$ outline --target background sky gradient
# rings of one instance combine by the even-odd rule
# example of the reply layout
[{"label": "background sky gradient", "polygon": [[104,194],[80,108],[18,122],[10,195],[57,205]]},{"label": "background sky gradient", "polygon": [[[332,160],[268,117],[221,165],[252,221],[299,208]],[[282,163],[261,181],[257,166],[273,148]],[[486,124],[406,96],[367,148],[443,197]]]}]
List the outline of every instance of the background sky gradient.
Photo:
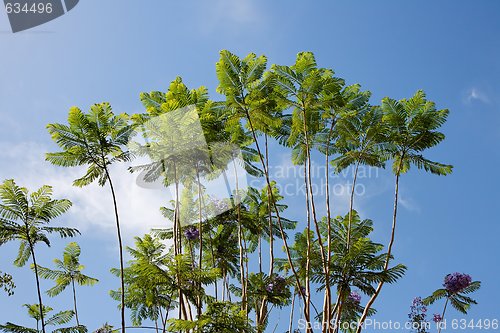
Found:
[{"label": "background sky gradient", "polygon": [[[443,277],[454,271],[464,272],[483,282],[483,287],[475,296],[480,304],[471,308],[469,319],[500,319],[499,301],[499,208],[500,121],[500,2],[492,0],[470,1],[443,0],[439,1],[269,1],[231,0],[195,1],[85,0],[63,17],[28,31],[11,34],[6,14],[0,12],[0,179],[15,178],[18,184],[32,189],[43,184],[54,185],[57,196],[70,198],[74,203],[72,211],[56,222],[79,227],[83,235],[75,239],[82,247],[81,262],[87,266],[85,272],[102,280],[97,286],[79,288],[79,319],[93,330],[107,321],[117,326],[119,319],[118,305],[106,293],[118,287],[120,281],[109,273],[109,268],[118,266],[113,213],[108,190],[92,186],[83,189],[71,188],[71,182],[81,171],[70,169],[59,169],[44,162],[44,152],[56,150],[45,128],[48,122],[66,122],[68,109],[75,104],[86,111],[92,103],[109,101],[116,112],[143,112],[139,92],[155,90],[165,91],[178,74],[189,87],[208,86],[212,99],[217,99],[215,65],[222,48],[242,56],[250,52],[267,55],[270,63],[291,65],[299,51],[314,51],[319,66],[332,68],[350,84],[359,82],[364,89],[372,91],[372,103],[377,104],[384,95],[398,99],[412,96],[417,89],[423,89],[439,108],[450,108],[450,117],[443,130],[447,137],[444,143],[428,153],[428,158],[455,165],[453,175],[443,177],[412,171],[401,179],[401,206],[395,249],[396,260],[409,266],[407,274],[396,286],[386,285],[375,306],[378,310],[377,320],[406,321],[412,297],[426,296],[441,286]],[[120,191],[119,206],[122,211],[127,244],[131,245],[132,236],[146,232],[143,221],[162,220],[157,208],[165,201],[155,193],[140,191],[133,186],[135,180],[122,167],[115,172]],[[390,231],[394,180],[389,171],[382,171],[360,180],[367,192],[356,201],[363,218],[373,218],[376,228],[374,238],[386,245]],[[31,325],[21,304],[36,302],[34,278],[28,267],[15,268],[10,264],[16,256],[18,243],[0,247],[0,270],[13,274],[17,287],[15,296],[0,295],[0,321]],[[41,265],[51,266],[51,260],[60,256],[67,241],[54,239],[53,248],[38,247]],[[303,197],[299,195],[286,199],[290,207],[287,216],[297,220],[304,216]],[[68,290],[56,299],[45,298],[46,303],[58,310],[71,308],[71,298]],[[290,167],[289,157],[282,148],[272,145],[273,166]],[[287,330],[288,311],[274,311],[269,327],[274,329],[273,320],[279,323],[276,333]],[[346,196],[333,197],[336,213],[346,213]],[[44,291],[53,285],[51,281],[42,281]],[[461,318],[455,311],[450,311],[448,319]],[[441,311],[440,304],[429,309],[431,313]],[[280,182],[295,182],[292,175]]]}]

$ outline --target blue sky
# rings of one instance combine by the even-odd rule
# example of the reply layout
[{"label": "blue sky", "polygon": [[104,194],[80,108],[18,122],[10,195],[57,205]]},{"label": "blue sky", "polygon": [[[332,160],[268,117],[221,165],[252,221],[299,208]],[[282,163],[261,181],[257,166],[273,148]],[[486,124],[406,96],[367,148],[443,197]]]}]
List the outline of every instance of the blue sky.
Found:
[{"label": "blue sky", "polygon": [[[222,48],[243,56],[250,52],[267,55],[270,63],[291,64],[299,51],[313,51],[320,66],[332,68],[349,83],[358,83],[373,93],[372,102],[377,103],[383,97],[402,98],[411,96],[417,89],[424,89],[438,107],[450,109],[450,117],[443,129],[447,137],[444,143],[428,153],[428,157],[456,166],[451,177],[438,177],[413,171],[401,179],[402,205],[395,249],[397,260],[410,268],[397,286],[386,286],[377,304],[377,320],[405,321],[412,298],[417,295],[425,296],[441,286],[443,275],[456,271],[466,272],[484,283],[477,296],[479,304],[470,310],[470,319],[500,319],[498,304],[499,244],[497,240],[500,229],[496,212],[499,203],[497,170],[500,160],[500,3],[495,1],[316,1],[312,2],[228,0],[167,2],[163,1],[84,0],[71,12],[47,24],[22,33],[12,34],[5,14],[0,14],[0,115],[3,125],[0,135],[0,178],[15,178],[18,183],[32,188],[45,183],[55,185],[55,192],[76,202],[71,212],[57,222],[78,226],[84,234],[76,240],[81,244],[87,272],[102,281],[97,287],[80,289],[81,321],[93,329],[106,321],[118,324],[119,316],[115,303],[107,296],[107,290],[118,287],[118,280],[109,274],[109,268],[118,266],[110,200],[108,190],[95,187],[83,190],[70,188],[70,181],[78,174],[78,170],[59,170],[43,162],[43,152],[55,149],[45,129],[47,123],[65,121],[69,107],[76,105],[85,110],[94,102],[109,101],[117,112],[142,112],[138,94],[143,91],[166,90],[170,81],[180,74],[189,87],[207,86],[215,99],[215,63]],[[357,207],[365,218],[374,219],[377,230],[374,235],[379,242],[387,243],[392,206],[393,178],[386,170],[362,181],[368,192],[357,200]],[[20,304],[36,302],[32,275],[27,267],[19,269],[9,265],[16,255],[16,243],[0,248],[0,269],[13,274],[18,286],[15,297],[0,296],[0,322],[27,323]],[[154,199],[145,209],[139,209],[146,199],[129,188],[132,182],[122,170],[115,170],[121,180],[123,213],[131,227],[125,230],[127,240],[144,230],[140,219],[159,219]],[[59,257],[66,241],[55,241],[52,249],[38,248],[42,265],[49,265],[52,258]],[[291,197],[289,216],[298,220],[303,213],[301,197]],[[70,307],[69,293],[56,299],[45,300],[57,310]],[[273,145],[277,165],[288,165],[286,152]],[[278,331],[285,331],[288,313],[282,312]],[[450,318],[461,318],[456,312],[450,312]],[[345,209],[340,197],[338,211]],[[42,286],[46,289],[52,284],[45,281]]]}]

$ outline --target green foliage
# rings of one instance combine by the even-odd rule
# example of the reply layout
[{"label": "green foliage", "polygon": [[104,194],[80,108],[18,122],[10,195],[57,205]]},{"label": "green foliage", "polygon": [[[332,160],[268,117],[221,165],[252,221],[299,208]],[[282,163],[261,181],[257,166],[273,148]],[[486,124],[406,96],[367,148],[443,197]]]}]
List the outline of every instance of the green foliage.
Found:
[{"label": "green foliage", "polygon": [[441,299],[445,299],[458,311],[463,314],[467,314],[468,311],[471,305],[478,303],[468,295],[480,289],[481,285],[481,281],[474,281],[466,288],[459,292],[454,293],[442,288],[435,291],[429,296],[422,300],[424,304],[429,305],[434,303]]},{"label": "green foliage", "polygon": [[98,280],[83,274],[82,271],[85,266],[81,265],[79,261],[79,257],[81,252],[80,246],[75,242],[71,242],[66,247],[63,254],[63,260],[55,259],[53,261],[57,269],[55,271],[45,267],[38,266],[38,271],[41,278],[53,280],[57,283],[56,285],[47,291],[47,294],[52,297],[59,295],[63,291],[73,282],[82,286],[92,286],[96,284]]},{"label": "green foliage", "polygon": [[[135,239],[135,246],[127,248],[131,258],[126,268],[112,269],[112,273],[121,277],[122,287],[109,293],[130,311],[132,325],[139,326],[146,321],[154,322],[158,331],[197,332],[265,332],[273,309],[288,306],[300,295],[299,306],[310,320],[311,294],[336,289],[336,297],[325,303],[325,318],[349,323],[375,313],[371,306],[384,283],[395,283],[405,274],[406,266],[398,264],[391,267],[393,236],[386,253],[383,245],[372,241],[373,221],[361,217],[353,210],[345,216],[331,217],[333,209],[328,202],[326,217],[320,218],[313,196],[308,194],[308,220],[297,222],[284,217],[288,208],[276,182],[271,179],[267,164],[274,159],[272,139],[286,147],[291,164],[305,166],[305,184],[313,182],[310,167],[317,162],[311,157],[318,153],[324,154],[324,163],[338,172],[350,167],[363,165],[382,168],[390,161],[398,186],[399,176],[414,167],[439,175],[451,174],[452,166],[429,160],[423,154],[446,138],[440,130],[449,115],[448,109],[438,110],[421,89],[408,99],[394,100],[386,96],[379,105],[371,104],[369,91],[362,91],[359,84],[348,85],[330,69],[319,66],[312,52],[300,52],[292,65],[268,65],[266,56],[251,53],[242,58],[224,49],[216,63],[217,91],[224,98],[220,101],[210,100],[207,87],[189,89],[179,76],[171,82],[166,92],[154,91],[139,95],[146,112],[134,115],[114,114],[109,103],[94,104],[86,114],[76,107],[70,108],[67,124],[50,124],[46,127],[61,151],[46,154],[46,161],[62,167],[87,166],[86,173],[72,183],[80,188],[96,181],[101,187],[108,183],[112,189],[118,232],[119,222],[115,194],[109,173],[109,166],[116,162],[128,162],[137,156],[150,158],[148,163],[129,167],[132,172],[140,171],[145,182],[161,181],[164,186],[175,185],[174,208],[161,207],[161,214],[173,223],[173,228],[162,228]],[[44,186],[32,194],[7,179],[0,187],[0,245],[13,240],[21,241],[15,265],[22,266],[32,257],[37,277],[54,280],[56,284],[46,292],[50,296],[57,296],[71,284],[75,299],[75,311],[62,311],[47,319],[44,325],[65,326],[75,315],[78,326],[57,328],[53,332],[87,332],[86,327],[79,325],[74,285],[94,285],[98,280],[83,274],[78,243],[67,244],[62,259],[54,260],[55,270],[36,265],[34,246],[41,241],[50,246],[49,233],[71,238],[79,232],[75,229],[51,226],[48,222],[68,211],[72,202],[52,199],[52,187]],[[248,189],[243,201],[241,187],[225,202],[213,200],[199,181],[200,177],[211,179],[223,175],[228,184],[227,170],[239,163],[254,177],[266,176],[266,187]],[[423,301],[429,305],[443,298],[464,315],[475,301],[467,295],[480,288],[480,282],[475,282],[457,294],[440,288]],[[29,328],[10,323],[0,326],[3,332],[40,332],[38,323],[53,309],[42,305],[41,295],[39,305],[27,305],[29,314],[37,323],[37,328]],[[282,238],[287,259],[269,258],[270,271],[267,275],[262,268],[263,242],[269,243],[269,253],[274,253],[274,238]],[[4,273],[0,278],[0,286],[10,295],[14,287],[11,277]],[[351,295],[354,290],[372,297],[365,308]],[[295,234],[290,245],[288,232],[307,222],[307,228]],[[195,224],[200,235],[189,238],[184,233]],[[255,255],[259,260],[259,272],[250,272]],[[95,332],[102,333],[116,331],[107,324]],[[173,310],[179,310],[178,319],[167,319]],[[136,131],[143,137],[137,142],[130,142]],[[392,235],[397,219],[397,190]],[[173,239],[175,245],[173,250],[164,245]],[[123,252],[119,233],[121,263],[123,267]],[[315,308],[318,321],[323,314]],[[208,291],[213,284],[215,295]],[[254,324],[248,317],[255,314]],[[286,276],[276,275],[275,269]]]},{"label": "green foliage", "polygon": [[[162,311],[170,311],[176,304],[175,300],[180,290],[194,305],[197,296],[201,296],[204,301],[209,299],[203,287],[214,282],[220,275],[219,268],[202,269],[194,267],[192,259],[189,255],[180,255],[174,256],[170,253],[165,253],[165,245],[150,235],[146,235],[142,238],[136,237],[136,248],[126,248],[133,258],[129,263],[129,267],[124,269],[126,286],[125,293],[125,306],[131,309],[131,319],[135,325],[140,325],[144,319],[158,320],[161,316]],[[121,291],[112,291],[111,296],[118,301]],[[116,275],[120,274],[118,269],[111,270]]]},{"label": "green foliage", "polygon": [[384,167],[384,149],[387,145],[387,125],[382,120],[382,114],[380,108],[367,105],[363,105],[362,108],[343,114],[338,121],[336,127],[336,134],[338,137],[335,146],[338,157],[331,161],[337,172],[338,172],[352,165],[365,165],[377,167]]},{"label": "green foliage", "polygon": [[168,328],[169,332],[185,332],[208,333],[233,333],[237,332],[244,333],[253,333],[255,330],[247,319],[245,313],[241,311],[238,306],[229,302],[213,302],[213,303],[208,304],[206,311],[197,320],[193,321],[173,319],[169,321],[170,324]]},{"label": "green foliage", "polygon": [[101,187],[108,181],[107,168],[115,162],[130,161],[131,155],[124,148],[133,133],[133,127],[128,124],[129,117],[125,114],[115,115],[109,103],[93,104],[88,114],[75,107],[70,108],[67,125],[55,123],[46,126],[53,140],[63,151],[46,154],[46,160],[55,165],[66,167],[71,167],[84,165],[88,166],[86,174],[72,182],[74,186],[82,187],[90,184],[96,180]]},{"label": "green foliage", "polygon": [[[45,323],[46,326],[59,326],[64,325],[71,321],[75,313],[72,311],[61,311],[49,317],[47,317],[53,310],[51,307],[46,306],[42,306],[42,311],[40,311],[40,304],[25,304],[23,305],[27,310],[28,316],[36,321],[37,324],[37,328],[29,328],[8,322],[4,325],[0,325],[0,331],[8,333],[40,333],[41,331],[38,327],[41,320],[41,313],[46,318]],[[66,327],[59,327],[52,330],[52,333],[87,333],[88,331],[86,327],[82,325]]]},{"label": "green foliage", "polygon": [[432,161],[423,157],[422,152],[437,145],[444,140],[445,135],[437,130],[445,123],[449,113],[448,109],[437,110],[434,102],[428,101],[424,92],[419,89],[412,98],[408,99],[396,100],[388,98],[383,99],[381,105],[382,112],[384,113],[383,120],[389,127],[389,144],[387,151],[389,157],[393,159],[393,169],[394,173],[399,174],[405,173],[409,170],[411,165],[437,175],[446,175],[452,172],[452,166]]},{"label": "green foliage", "polygon": [[48,235],[54,233],[58,234],[62,237],[72,237],[79,234],[78,230],[71,228],[49,226],[51,220],[56,218],[68,211],[72,204],[68,199],[52,199],[52,187],[47,185],[43,186],[35,192],[29,193],[28,189],[17,185],[14,180],[5,180],[0,186],[0,244],[13,240],[20,240],[20,245],[18,255],[14,263],[17,266],[24,266],[32,254],[33,248],[36,243],[42,242],[50,247],[50,242]]},{"label": "green foliage", "polygon": [[[375,243],[368,237],[373,231],[373,223],[370,219],[361,220],[357,212],[353,211],[351,219],[351,236],[349,240],[349,246],[347,246],[347,237],[349,222],[349,214],[343,217],[338,217],[333,220],[332,227],[332,252],[333,250],[331,273],[332,271],[332,281],[337,284],[338,291],[342,293],[341,298],[347,297],[351,291],[351,287],[355,287],[367,295],[372,295],[375,291],[373,285],[382,281],[389,283],[394,283],[403,276],[406,269],[404,265],[399,264],[384,271],[384,265],[387,257],[387,253],[380,253],[385,247],[381,244]],[[320,275],[312,279],[322,283],[324,282],[324,276]],[[327,221],[323,220],[323,230],[327,231],[324,225]]]},{"label": "green foliage", "polygon": [[4,273],[0,272],[0,288],[3,288],[5,292],[6,292],[8,296],[12,296],[14,294],[14,290],[16,287],[12,278],[12,276],[6,273]]},{"label": "green foliage", "polygon": [[[167,275],[163,269],[164,262],[167,260],[164,252],[166,247],[159,240],[154,238],[150,235],[145,235],[143,238],[135,237],[135,248],[127,248],[133,259],[129,262],[129,266],[125,268],[124,272],[125,288],[125,306],[131,309],[131,318],[134,325],[141,325],[144,319],[150,319],[156,321],[160,316],[160,312],[162,308],[168,311],[176,304],[173,299],[176,292],[174,276]],[[120,299],[121,291],[111,291],[111,296],[116,300]],[[111,271],[116,275],[120,274],[120,270],[114,269]]]}]

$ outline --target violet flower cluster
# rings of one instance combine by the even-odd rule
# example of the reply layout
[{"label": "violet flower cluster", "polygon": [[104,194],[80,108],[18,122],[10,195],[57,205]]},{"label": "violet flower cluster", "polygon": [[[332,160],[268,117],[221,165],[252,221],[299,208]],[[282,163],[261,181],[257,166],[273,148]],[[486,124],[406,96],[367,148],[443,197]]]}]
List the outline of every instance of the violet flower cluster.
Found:
[{"label": "violet flower cluster", "polygon": [[415,297],[410,308],[411,312],[407,315],[413,324],[414,331],[418,333],[427,333],[426,329],[427,325],[427,319],[426,321],[427,313],[427,307],[424,305],[421,297]]},{"label": "violet flower cluster", "polygon": [[433,321],[436,323],[438,323],[442,321],[442,316],[439,314],[434,314],[433,317]]},{"label": "violet flower cluster", "polygon": [[445,276],[443,287],[444,285],[445,289],[451,293],[457,293],[468,287],[471,284],[472,280],[470,275],[456,272],[455,273],[449,274]]},{"label": "violet flower cluster", "polygon": [[355,305],[359,305],[361,301],[361,296],[358,292],[354,291],[353,292],[352,291],[348,297],[348,301],[349,301],[355,304]]},{"label": "violet flower cluster", "polygon": [[197,240],[199,237],[199,231],[196,227],[192,226],[190,226],[184,230],[184,236],[190,241]]},{"label": "violet flower cluster", "polygon": [[266,291],[270,293],[275,292],[280,293],[281,291],[282,293],[285,288],[286,284],[286,280],[282,277],[278,275],[266,286]]}]

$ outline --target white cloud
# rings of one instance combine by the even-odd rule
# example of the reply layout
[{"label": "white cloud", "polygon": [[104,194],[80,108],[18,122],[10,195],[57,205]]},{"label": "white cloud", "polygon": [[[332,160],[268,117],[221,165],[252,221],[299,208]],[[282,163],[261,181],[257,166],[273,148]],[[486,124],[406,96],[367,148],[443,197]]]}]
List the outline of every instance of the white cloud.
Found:
[{"label": "white cloud", "polygon": [[466,91],[464,102],[469,104],[475,101],[478,101],[487,104],[491,103],[490,102],[490,100],[486,93],[485,93],[476,87],[473,87]]},{"label": "white cloud", "polygon": [[[237,31],[239,27],[245,26],[245,27],[262,22],[263,14],[258,9],[254,1],[248,0],[217,0],[215,1],[206,2],[201,8],[200,16],[202,16],[202,20],[200,21],[202,32],[207,33],[207,32],[211,33],[217,30],[218,32],[223,31],[229,33]],[[231,29],[220,29],[230,24]]]},{"label": "white cloud", "polygon": [[[57,223],[77,228],[83,233],[90,233],[96,236],[105,235],[116,236],[116,225],[111,192],[108,184],[101,188],[96,182],[83,188],[72,186],[73,180],[82,176],[85,172],[85,167],[67,168],[57,167],[52,165],[44,160],[45,153],[52,150],[42,144],[31,142],[12,143],[0,142],[0,181],[7,179],[15,179],[17,184],[33,191],[45,184],[53,186],[54,198],[67,198],[73,202],[72,208]],[[116,193],[122,233],[126,244],[130,245],[134,236],[141,235],[148,232],[153,228],[170,227],[172,223],[161,215],[159,208],[163,206],[171,206],[171,202],[174,198],[173,188],[155,187],[146,188],[137,184],[138,174],[131,174],[127,169],[127,165],[122,164],[112,167],[110,171]],[[225,184],[221,176],[215,179],[200,179],[210,197],[221,199],[228,197]],[[242,166],[238,164],[237,168],[240,190],[247,187],[246,174]],[[229,187],[234,188],[235,177],[233,169],[229,168],[226,173],[229,180]]]},{"label": "white cloud", "polygon": [[[33,191],[45,184],[53,186],[55,198],[67,198],[73,202],[73,206],[65,216],[61,217],[58,223],[78,228],[83,233],[92,233],[97,236],[102,233],[115,235],[116,231],[111,194],[108,185],[100,188],[96,183],[83,188],[72,187],[72,181],[84,174],[84,168],[62,168],[53,166],[44,160],[44,155],[49,149],[41,144],[33,142],[25,142],[13,144],[2,142],[0,146],[1,180],[9,178],[15,179],[17,184]],[[159,207],[167,205],[171,197],[167,190],[154,190],[141,188],[135,184],[135,176],[126,171],[126,166],[122,165],[111,170],[112,177],[117,194],[117,199],[123,234],[128,244],[134,235],[141,235],[149,231],[151,227],[157,227],[163,225],[168,225],[168,221],[163,218],[159,211]]]},{"label": "white cloud", "polygon": [[400,192],[398,199],[398,203],[404,208],[409,211],[415,212],[419,212],[421,211],[420,207],[416,201],[414,199],[407,195]]}]

